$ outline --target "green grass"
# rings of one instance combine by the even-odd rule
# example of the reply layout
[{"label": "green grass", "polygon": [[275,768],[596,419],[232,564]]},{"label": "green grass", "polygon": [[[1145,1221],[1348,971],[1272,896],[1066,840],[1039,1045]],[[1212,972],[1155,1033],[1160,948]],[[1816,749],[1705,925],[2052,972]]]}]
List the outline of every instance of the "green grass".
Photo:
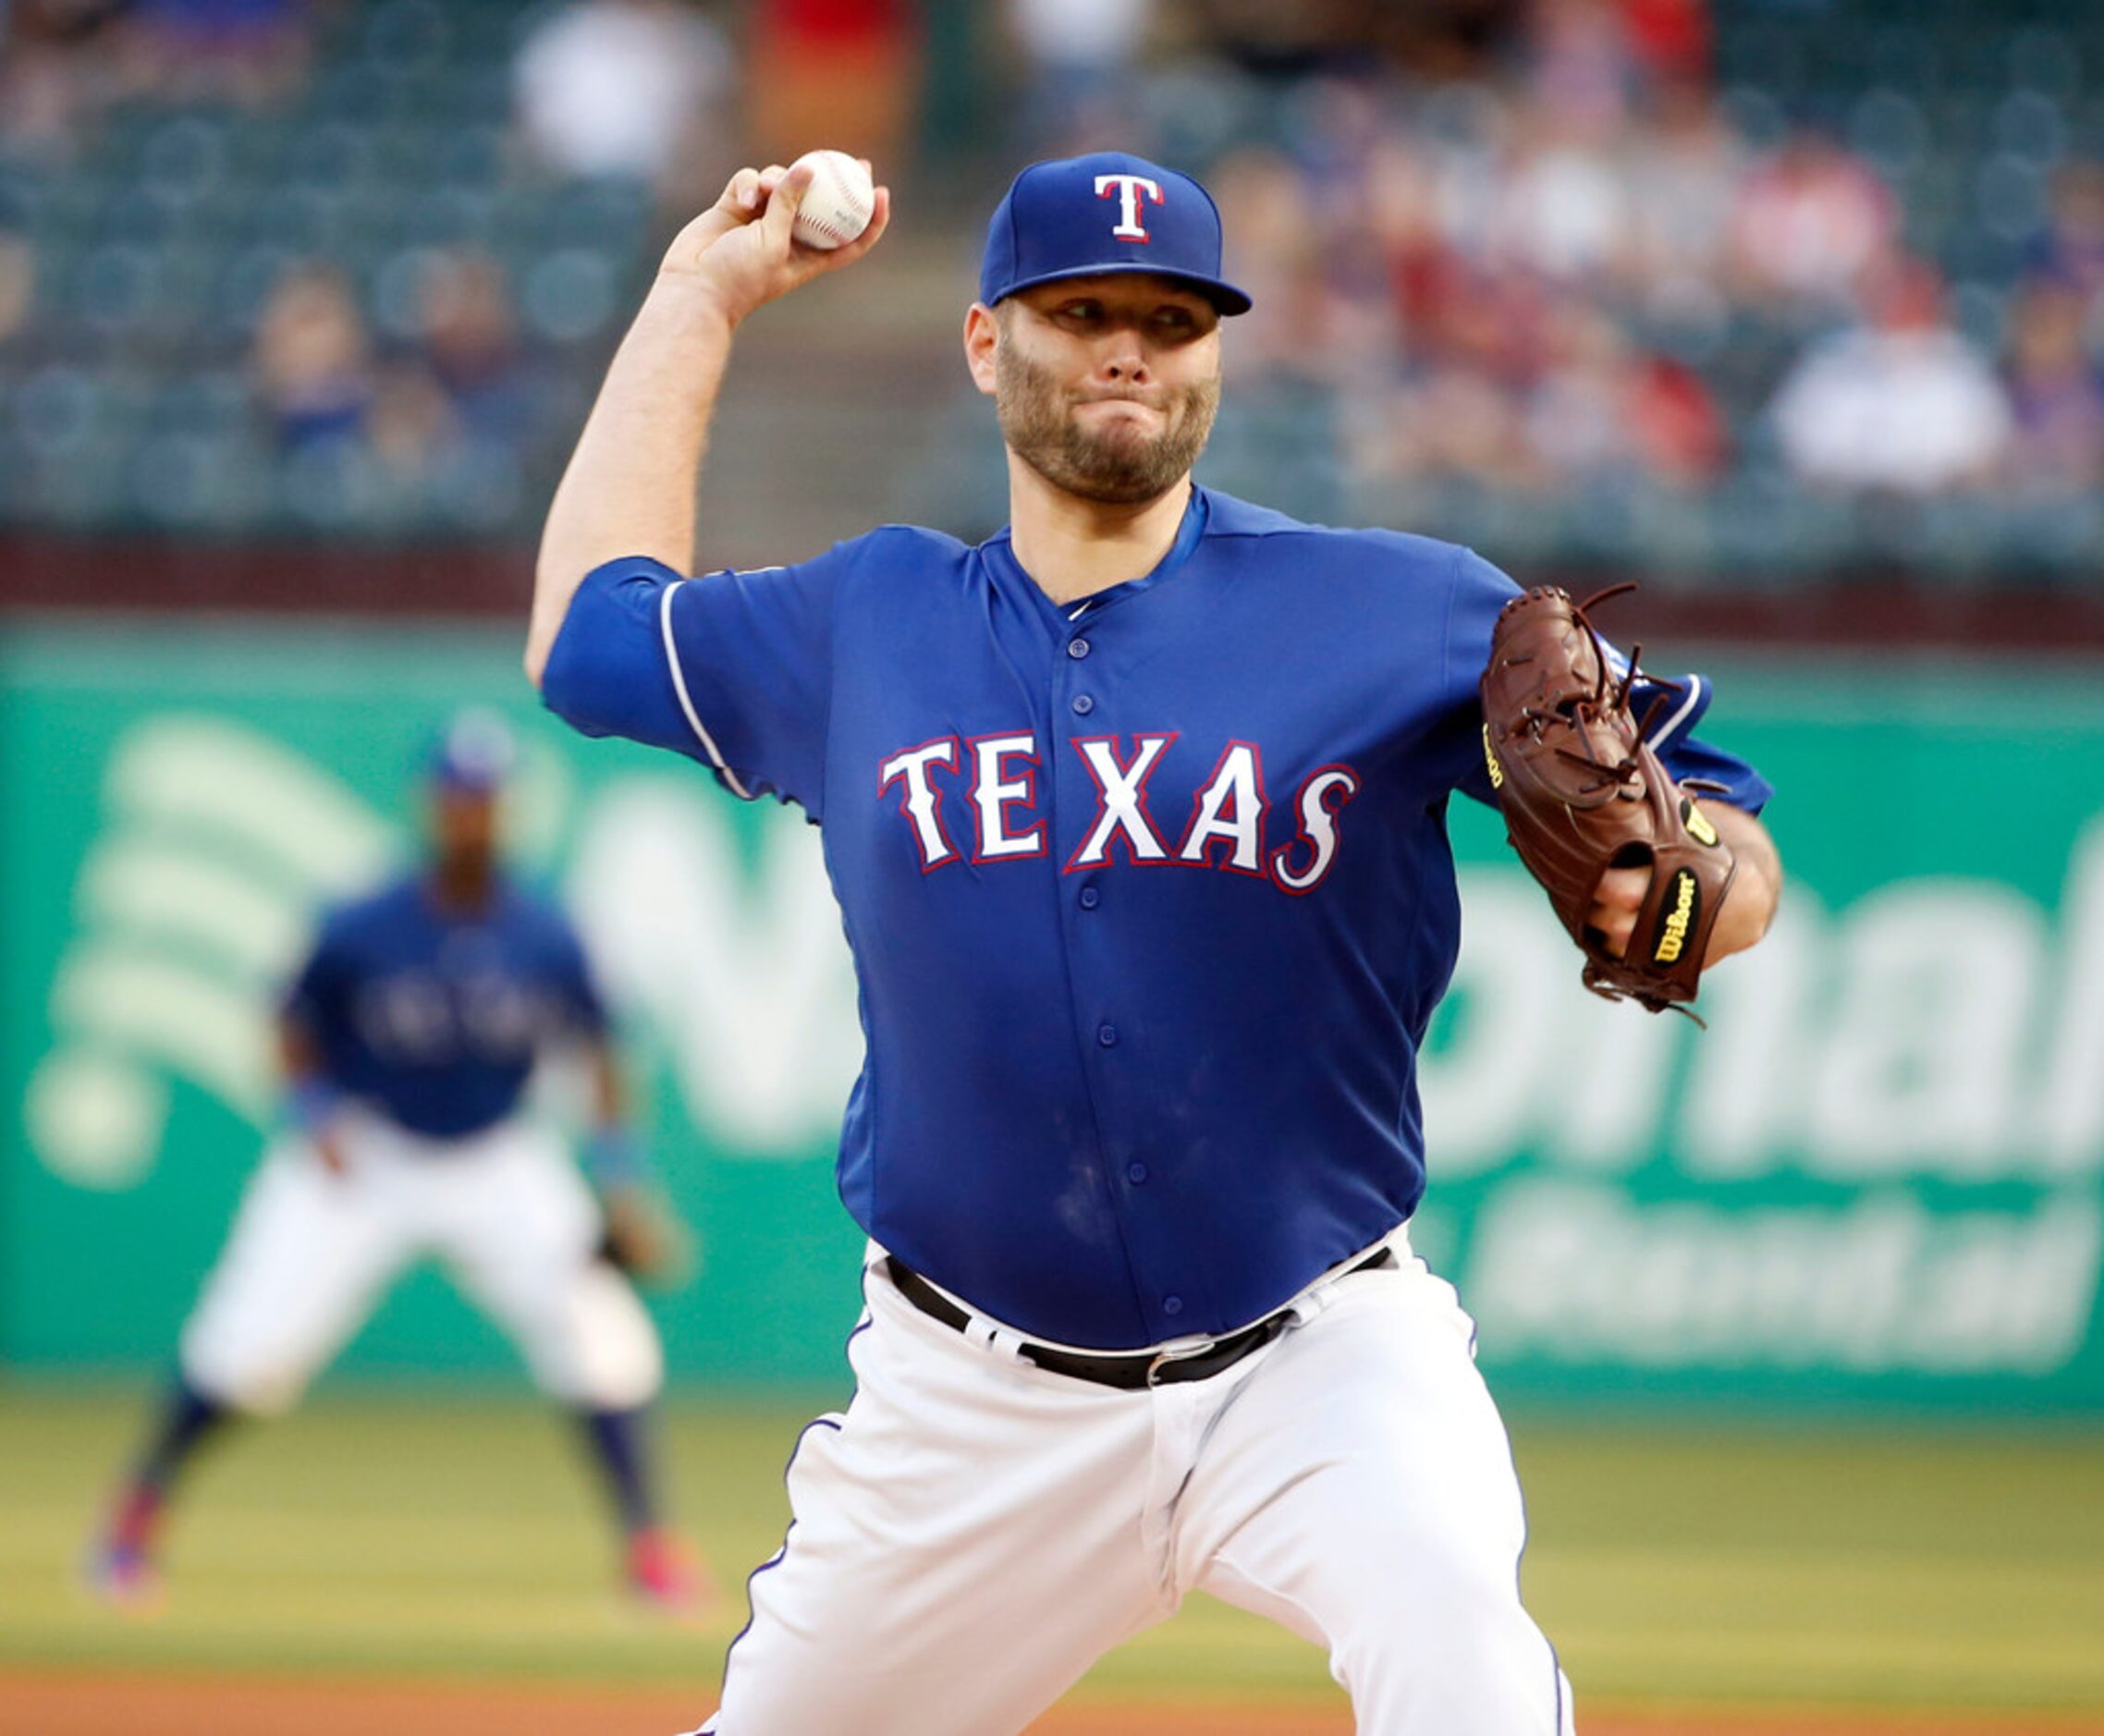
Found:
[{"label": "green grass", "polygon": [[2104,1444],[2092,1437],[1973,1434],[1599,1432],[1546,1428],[1515,1430],[1535,1533],[1527,1565],[1528,1595],[1583,1690],[1617,1697],[1826,1700],[1899,1706],[2104,1707]]},{"label": "green grass", "polygon": [[[675,1411],[667,1443],[680,1513],[733,1589],[720,1620],[695,1632],[641,1621],[615,1596],[611,1547],[567,1429],[528,1400],[328,1394],[288,1421],[234,1437],[199,1467],[169,1541],[169,1607],[153,1621],[116,1620],[80,1594],[74,1576],[84,1538],[142,1419],[139,1397],[0,1385],[0,1665],[255,1669],[685,1683],[713,1693],[722,1647],[742,1618],[741,1574],[775,1548],[785,1515],[778,1472],[801,1413],[752,1407]],[[1560,1647],[1582,1696],[1605,1701],[1803,1702],[1949,1708],[2104,1708],[2104,1444],[2065,1436],[1694,1432],[1683,1426],[1598,1427],[1523,1417],[1514,1427],[1535,1528],[1525,1572],[1530,1603]],[[1174,1621],[1103,1661],[1089,1686],[1105,1693],[1236,1693],[1296,1698],[1334,1693],[1317,1652],[1239,1613],[1200,1598]]]}]

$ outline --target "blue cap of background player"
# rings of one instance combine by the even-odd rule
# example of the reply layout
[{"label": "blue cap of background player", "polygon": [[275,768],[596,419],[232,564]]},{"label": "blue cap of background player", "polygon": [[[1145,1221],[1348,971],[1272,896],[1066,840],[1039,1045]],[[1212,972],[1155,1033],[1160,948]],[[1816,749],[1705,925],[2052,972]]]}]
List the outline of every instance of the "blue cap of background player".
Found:
[{"label": "blue cap of background player", "polygon": [[512,733],[500,716],[485,709],[462,710],[448,721],[434,740],[426,763],[431,782],[444,789],[474,793],[495,793],[508,777],[516,756]]},{"label": "blue cap of background player", "polygon": [[1209,298],[1223,314],[1242,314],[1252,306],[1250,296],[1221,277],[1222,233],[1219,213],[1211,197],[1196,179],[1128,153],[1103,153],[1034,164],[1019,175],[991,218],[982,266],[979,300],[989,308],[1022,288],[1070,277],[1118,273],[1152,273],[1181,280]]}]

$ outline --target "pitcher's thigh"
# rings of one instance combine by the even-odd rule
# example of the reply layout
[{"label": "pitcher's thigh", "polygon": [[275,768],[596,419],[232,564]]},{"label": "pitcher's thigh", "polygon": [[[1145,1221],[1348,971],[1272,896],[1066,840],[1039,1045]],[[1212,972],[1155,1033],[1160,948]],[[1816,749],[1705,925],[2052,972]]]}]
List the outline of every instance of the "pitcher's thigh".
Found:
[{"label": "pitcher's thigh", "polygon": [[[800,1441],[788,1478],[793,1518],[782,1552],[751,1578],[752,1621],[728,1657],[722,1709],[706,1730],[728,1736],[996,1736],[1023,1729],[1110,1647],[1168,1614],[1172,1604],[1158,1563],[1144,1557],[1139,1534],[1148,1439],[1143,1405],[1123,1412],[1084,1400],[1070,1416],[1042,1373],[1008,1370],[962,1344],[886,1345],[886,1337],[948,1331],[930,1323],[889,1321],[880,1315],[852,1346],[860,1389],[848,1412],[812,1424]],[[973,1402],[972,1379],[984,1378],[983,1404]]]},{"label": "pitcher's thigh", "polygon": [[1286,1338],[1226,1412],[1187,1491],[1179,1553],[1193,1583],[1324,1644],[1367,1736],[1569,1736],[1571,1699],[1552,1648],[1522,1605],[1518,1574],[1526,1522],[1507,1434],[1468,1352],[1468,1326],[1444,1286],[1414,1271],[1363,1275],[1334,1308]]}]

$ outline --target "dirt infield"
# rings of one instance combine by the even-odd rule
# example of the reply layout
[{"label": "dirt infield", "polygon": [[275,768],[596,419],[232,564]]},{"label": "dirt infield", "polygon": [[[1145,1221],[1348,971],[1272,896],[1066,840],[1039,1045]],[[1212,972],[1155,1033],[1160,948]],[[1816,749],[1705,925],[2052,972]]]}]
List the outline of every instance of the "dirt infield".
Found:
[{"label": "dirt infield", "polygon": [[[708,1710],[707,1699],[661,1690],[633,1691],[306,1681],[266,1681],[238,1677],[126,1675],[117,1677],[0,1671],[0,1729],[25,1736],[369,1736],[375,1730],[399,1736],[661,1736],[691,1728]],[[2104,1736],[2104,1719],[1999,1715],[1970,1719],[1910,1715],[1587,1711],[1584,1736]],[[1032,1728],[1042,1736],[1352,1736],[1351,1718],[1344,1711],[1285,1706],[1180,1706],[1165,1703],[1083,1703],[1062,1708]]]}]

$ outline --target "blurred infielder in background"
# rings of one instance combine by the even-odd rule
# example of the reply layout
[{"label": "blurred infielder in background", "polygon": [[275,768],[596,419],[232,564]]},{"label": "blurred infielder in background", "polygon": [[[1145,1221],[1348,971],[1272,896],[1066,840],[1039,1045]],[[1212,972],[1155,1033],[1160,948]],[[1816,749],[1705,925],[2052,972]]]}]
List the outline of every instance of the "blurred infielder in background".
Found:
[{"label": "blurred infielder in background", "polygon": [[[452,722],[434,749],[428,779],[429,860],[383,889],[329,912],[279,1014],[289,1126],[251,1181],[227,1244],[180,1339],[179,1376],[147,1450],[119,1498],[92,1565],[96,1587],[116,1601],[152,1594],[157,1537],[178,1472],[230,1413],[270,1414],[288,1409],[411,1261],[433,1255],[518,1344],[538,1386],[578,1414],[623,1525],[629,1584],[654,1606],[687,1609],[704,1593],[699,1567],[661,1520],[646,1453],[646,1409],[661,1384],[662,1354],[655,1329],[621,1269],[664,1274],[683,1263],[682,1232],[656,1208],[628,1120],[604,1009],[577,936],[560,910],[508,879],[497,858],[497,796],[513,750],[501,719],[469,712]],[[520,1103],[539,1057],[564,1041],[581,1045],[592,1072],[594,1122],[581,1155],[599,1192],[596,1201],[554,1131],[522,1117]]]},{"label": "blurred infielder in background", "polygon": [[[851,1405],[805,1431],[788,1478],[795,1520],[780,1554],[757,1573],[711,1730],[728,1736],[987,1736],[1024,1727],[1101,1655],[1204,1589],[1326,1645],[1364,1730],[1412,1736],[1556,1736],[1573,1728],[1567,1682],[1518,1594],[1524,1519],[1506,1432],[1471,1358],[1472,1324],[1405,1239],[1425,1177],[1414,1057],[1456,959],[1460,909],[1444,818],[1453,790],[1494,800],[1479,686],[1512,581],[1464,548],[1391,532],[1318,530],[1191,483],[1219,396],[1219,320],[1249,304],[1221,275],[1218,214],[1197,182],[1137,158],[1111,153],[1028,168],[995,213],[963,348],[1009,449],[1011,527],[976,548],[924,530],[887,526],[801,565],[693,580],[696,468],[737,324],[764,303],[868,251],[889,209],[850,247],[816,253],[790,235],[805,174],[746,170],[676,240],[612,367],[547,520],[527,660],[550,705],[588,733],[618,733],[691,754],[738,795],[776,794],[817,820],[859,974],[868,1056],[844,1119],[839,1190],[871,1242]],[[1691,930],[1693,891],[1661,920],[1712,962],[1764,933],[1780,881],[1757,773],[1687,736],[1709,691],[1657,683],[1653,745],[1722,797],[1681,817],[1736,879]],[[1649,867],[1599,862],[1587,922],[1620,956],[1647,907]]]}]

